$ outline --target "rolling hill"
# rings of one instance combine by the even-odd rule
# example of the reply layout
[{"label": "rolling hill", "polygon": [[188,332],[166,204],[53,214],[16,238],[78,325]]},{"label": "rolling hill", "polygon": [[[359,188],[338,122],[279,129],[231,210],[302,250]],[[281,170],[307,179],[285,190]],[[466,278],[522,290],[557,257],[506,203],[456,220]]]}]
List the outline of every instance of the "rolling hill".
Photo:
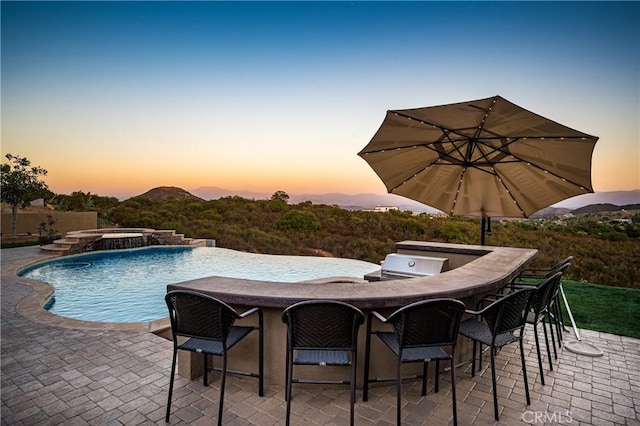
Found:
[{"label": "rolling hill", "polygon": [[[569,213],[576,214],[640,210],[640,190],[635,191],[616,191],[581,195],[541,210],[533,214],[532,217],[554,217]],[[356,210],[371,209],[377,206],[396,206],[402,211],[407,211],[437,213],[441,211],[403,197],[391,194],[353,194],[329,193],[327,194],[289,194],[291,204],[296,204],[307,201],[317,204],[336,205],[348,210]],[[238,196],[248,199],[269,199],[272,194],[248,191],[227,190],[219,187],[202,187],[189,191],[177,187],[161,186],[150,190],[135,197],[142,197],[152,200],[163,200],[170,197],[179,198],[190,198],[200,200],[210,200],[233,196]],[[577,205],[575,199],[580,199],[586,201],[610,200],[613,202],[604,202],[581,205],[573,208],[565,206]]]},{"label": "rolling hill", "polygon": [[183,189],[176,187],[163,186],[154,188],[142,194],[132,198],[140,197],[145,198],[152,200],[162,200],[173,197],[174,198],[191,198],[199,200],[203,200],[202,198],[198,197]]}]

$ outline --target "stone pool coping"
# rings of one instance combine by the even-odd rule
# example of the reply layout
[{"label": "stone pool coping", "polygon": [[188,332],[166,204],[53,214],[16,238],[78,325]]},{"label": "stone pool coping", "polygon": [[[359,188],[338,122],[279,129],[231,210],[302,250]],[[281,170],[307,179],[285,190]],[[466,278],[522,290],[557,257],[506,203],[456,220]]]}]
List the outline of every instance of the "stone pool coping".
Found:
[{"label": "stone pool coping", "polygon": [[[519,273],[537,255],[537,250],[502,247],[405,241],[397,244],[398,248],[421,250],[428,250],[436,247],[445,252],[464,251],[483,255],[470,263],[436,276],[392,280],[371,283],[364,280],[342,277],[336,277],[297,283],[283,283],[222,277],[216,276],[167,285],[167,290],[176,289],[200,290],[219,297],[229,304],[283,308],[300,300],[317,299],[332,299],[346,301],[364,309],[395,307],[426,297],[442,297],[465,298],[501,287]],[[54,287],[44,282],[17,276],[19,270],[37,263],[59,257],[40,253],[36,246],[29,256],[8,260],[3,255],[2,281],[8,280],[30,286],[34,291],[15,306],[19,314],[37,323],[55,325],[72,329],[107,329],[138,332],[162,333],[171,327],[168,317],[149,322],[133,323],[101,322],[85,321],[59,316],[42,308],[54,291]]]},{"label": "stone pool coping", "polygon": [[[149,322],[131,322],[127,323],[117,322],[98,322],[86,321],[57,315],[44,309],[44,306],[55,290],[54,286],[42,281],[18,276],[19,271],[34,265],[62,257],[58,255],[52,255],[41,252],[37,246],[20,248],[21,252],[29,251],[29,254],[10,259],[3,253],[1,278],[3,282],[11,281],[31,287],[33,291],[26,297],[16,304],[16,311],[22,316],[36,323],[59,326],[64,328],[73,329],[98,330],[113,330],[137,332],[148,332],[156,334],[160,334],[170,329],[170,322],[168,316]],[[312,283],[350,280],[358,281],[352,277],[331,277],[308,281]]]},{"label": "stone pool coping", "polygon": [[58,258],[61,256],[50,255],[40,252],[39,247],[35,246],[30,250],[19,250],[24,254],[29,253],[19,257],[8,259],[3,250],[2,258],[2,282],[14,282],[31,287],[33,291],[26,297],[19,301],[16,305],[16,310],[18,314],[36,323],[59,326],[64,328],[75,329],[102,330],[118,330],[122,331],[159,333],[171,327],[168,317],[149,322],[132,323],[100,322],[83,321],[54,314],[44,309],[44,305],[54,291],[54,287],[45,282],[18,276],[18,271],[41,262]]}]

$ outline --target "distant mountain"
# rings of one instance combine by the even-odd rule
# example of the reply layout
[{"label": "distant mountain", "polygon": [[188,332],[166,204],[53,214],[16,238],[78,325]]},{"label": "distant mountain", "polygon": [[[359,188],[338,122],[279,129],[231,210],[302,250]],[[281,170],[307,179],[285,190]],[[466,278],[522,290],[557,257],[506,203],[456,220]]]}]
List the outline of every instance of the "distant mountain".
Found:
[{"label": "distant mountain", "polygon": [[[435,213],[439,213],[439,210],[404,197],[392,194],[349,194],[337,193],[315,194],[290,194],[290,203],[295,204],[306,201],[310,201],[315,204],[337,205],[343,208],[352,210],[371,209],[377,206],[394,206],[403,211],[409,211]],[[598,193],[580,195],[558,203],[548,208],[535,213],[533,217],[552,216],[560,215],[575,209],[593,204],[612,204],[618,206],[640,204],[640,190],[627,191],[597,192]],[[216,199],[231,196],[239,196],[249,199],[269,199],[273,193],[266,193],[223,189],[218,187],[207,186],[194,189],[190,192],[206,200]]]},{"label": "distant mountain", "polygon": [[534,213],[529,217],[534,218],[539,218],[558,217],[572,212],[572,210],[567,208],[559,207],[548,207],[538,211]]},{"label": "distant mountain", "polygon": [[640,204],[640,190],[632,190],[630,191],[619,191],[599,192],[580,195],[560,202],[553,205],[552,207],[562,207],[574,210],[585,206],[599,204],[612,204],[618,206],[622,206],[636,204]]},{"label": "distant mountain", "polygon": [[577,209],[571,209],[560,207],[549,207],[536,212],[530,216],[533,218],[546,218],[563,216],[568,213],[576,215],[583,214],[628,211],[633,211],[640,210],[640,204],[617,205],[608,203],[604,203],[602,204],[593,204],[581,207]]},{"label": "distant mountain", "polygon": [[239,196],[248,199],[269,199],[272,194],[242,190],[229,190],[212,186],[204,186],[206,187],[201,187],[191,190],[191,193],[203,199],[208,200],[218,199],[220,198],[232,196]]},{"label": "distant mountain", "polygon": [[183,189],[175,187],[168,187],[160,187],[154,188],[148,191],[143,194],[136,196],[146,198],[152,200],[162,200],[173,197],[174,198],[191,198],[195,199],[202,200],[202,198],[198,197]]},{"label": "distant mountain", "polygon": [[[326,194],[289,194],[289,203],[294,204],[309,201],[315,204],[337,205],[343,208],[351,210],[372,209],[377,206],[394,206],[404,211],[406,210],[420,212],[439,212],[439,210],[430,207],[401,196],[390,194],[354,194],[328,193]],[[257,192],[228,190],[217,187],[198,187],[190,192],[204,199],[208,200],[231,196],[239,196],[249,199],[269,199],[273,193],[263,193]]]},{"label": "distant mountain", "polygon": [[298,194],[290,195],[290,202],[295,203],[299,203],[305,201],[310,201],[315,204],[337,205],[346,209],[353,210],[372,209],[377,206],[393,206],[397,207],[402,211],[426,212],[435,213],[440,211],[431,207],[404,197],[392,194],[351,194],[330,193],[326,194]]},{"label": "distant mountain", "polygon": [[640,210],[640,204],[634,204],[621,206],[610,204],[595,204],[593,205],[588,205],[572,211],[573,214],[597,213],[606,212],[613,212],[625,210],[627,211],[636,210]]}]

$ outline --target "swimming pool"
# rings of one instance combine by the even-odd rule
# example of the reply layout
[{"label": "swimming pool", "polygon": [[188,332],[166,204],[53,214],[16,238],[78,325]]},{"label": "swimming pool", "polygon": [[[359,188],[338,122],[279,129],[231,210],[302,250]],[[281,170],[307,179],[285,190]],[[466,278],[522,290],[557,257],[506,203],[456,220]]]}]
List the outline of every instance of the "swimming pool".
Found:
[{"label": "swimming pool", "polygon": [[155,246],[137,249],[95,252],[60,258],[23,269],[17,275],[46,282],[55,288],[54,295],[44,308],[58,315],[86,321],[103,322],[147,322],[168,316],[164,300],[166,285],[211,276],[221,276],[265,281],[294,282],[337,276],[361,278],[366,274],[378,270],[380,266],[372,263],[349,259],[320,257],[268,255],[241,252],[222,248],[198,247]]}]

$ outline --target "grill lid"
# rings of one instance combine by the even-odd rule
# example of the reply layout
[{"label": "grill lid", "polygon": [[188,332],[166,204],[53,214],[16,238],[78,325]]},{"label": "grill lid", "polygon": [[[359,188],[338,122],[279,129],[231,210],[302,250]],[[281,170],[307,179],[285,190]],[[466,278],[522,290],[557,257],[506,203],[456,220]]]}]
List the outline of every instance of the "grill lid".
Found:
[{"label": "grill lid", "polygon": [[438,274],[444,270],[448,270],[448,258],[444,258],[420,256],[408,255],[404,254],[392,253],[386,256],[382,264],[381,269],[382,275],[391,275],[408,277],[427,276]]}]

